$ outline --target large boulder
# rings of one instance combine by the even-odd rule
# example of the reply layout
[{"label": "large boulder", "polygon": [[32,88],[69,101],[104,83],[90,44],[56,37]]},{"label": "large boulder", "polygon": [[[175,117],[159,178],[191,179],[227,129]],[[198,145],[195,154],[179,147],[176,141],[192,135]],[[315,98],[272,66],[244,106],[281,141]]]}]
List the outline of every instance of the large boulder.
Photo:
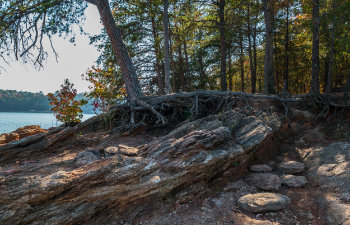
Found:
[{"label": "large boulder", "polygon": [[[247,166],[251,157],[264,145],[270,141],[278,126],[271,126],[263,116],[244,119],[243,115],[233,110],[219,115],[210,116],[184,124],[166,135],[157,138],[141,146],[122,147],[115,143],[121,138],[112,138],[108,139],[111,143],[103,143],[104,147],[92,146],[93,150],[79,147],[76,143],[89,143],[84,139],[75,135],[79,126],[58,131],[22,145],[9,145],[0,152],[0,156],[16,153],[16,160],[23,161],[29,157],[39,160],[16,168],[15,177],[10,177],[0,184],[1,188],[0,203],[0,224],[27,224],[35,222],[35,224],[124,224],[117,219],[122,215],[137,216],[135,207],[150,206],[155,202],[165,199],[177,199],[183,201],[189,201],[192,197],[204,191],[206,186],[212,179],[224,174],[229,170],[236,171],[238,165],[243,168]],[[68,141],[73,135],[79,142]],[[9,174],[0,172],[0,176]],[[181,191],[181,195],[176,194]]]}]

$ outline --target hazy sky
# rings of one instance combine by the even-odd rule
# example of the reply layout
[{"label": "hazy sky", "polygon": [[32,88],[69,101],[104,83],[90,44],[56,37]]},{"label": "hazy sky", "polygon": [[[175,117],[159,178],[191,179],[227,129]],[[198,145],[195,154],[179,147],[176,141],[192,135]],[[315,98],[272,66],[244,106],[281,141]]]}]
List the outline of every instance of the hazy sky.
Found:
[{"label": "hazy sky", "polygon": [[[49,55],[49,57],[46,64],[44,64],[44,69],[37,71],[32,65],[14,61],[10,63],[10,66],[4,65],[4,63],[0,62],[1,66],[5,67],[6,71],[1,71],[0,76],[0,89],[20,90],[24,91],[37,92],[42,91],[46,94],[49,92],[53,92],[59,89],[65,78],[67,78],[74,83],[75,88],[80,92],[87,91],[89,82],[81,80],[81,75],[85,73],[89,67],[93,65],[99,55],[97,50],[94,46],[90,46],[88,36],[77,35],[76,38],[76,46],[75,46],[63,38],[55,37],[53,43],[55,48],[59,55],[58,62],[56,62],[54,55]],[[89,6],[86,10],[86,20],[84,30],[92,34],[96,34],[100,33],[102,27],[98,13],[97,8],[93,6]]]}]

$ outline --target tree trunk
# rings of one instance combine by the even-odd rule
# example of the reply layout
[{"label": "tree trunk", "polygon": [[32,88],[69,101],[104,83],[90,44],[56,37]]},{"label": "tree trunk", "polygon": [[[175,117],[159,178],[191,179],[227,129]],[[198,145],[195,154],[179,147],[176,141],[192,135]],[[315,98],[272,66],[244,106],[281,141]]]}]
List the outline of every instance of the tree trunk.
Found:
[{"label": "tree trunk", "polygon": [[253,77],[254,79],[250,82],[252,82],[252,86],[255,94],[256,87],[257,75],[257,51],[256,44],[257,30],[257,26],[258,16],[256,13],[255,17],[253,33],[253,65],[254,63]]},{"label": "tree trunk", "polygon": [[229,86],[229,90],[232,91],[233,91],[233,79],[232,81],[233,77],[232,70],[232,65],[231,50],[231,43],[229,44],[228,53],[228,59],[229,67],[228,72]]},{"label": "tree trunk", "polygon": [[[174,58],[173,53],[173,49],[172,40],[170,34],[170,32],[169,33],[169,37],[170,47],[170,56],[172,72],[172,88],[173,92],[176,92],[176,70]],[[169,30],[170,31],[170,27],[169,26]]]},{"label": "tree trunk", "polygon": [[240,68],[241,84],[241,91],[244,92],[245,92],[245,88],[244,75],[244,60],[243,37],[242,30],[239,35],[240,47]]},{"label": "tree trunk", "polygon": [[220,74],[221,80],[221,91],[227,91],[227,86],[226,67],[226,53],[227,49],[226,44],[226,39],[225,34],[226,36],[225,29],[225,0],[220,0],[219,3],[219,9],[220,35],[220,43],[221,63],[221,70]]},{"label": "tree trunk", "polygon": [[180,75],[179,77],[181,85],[181,89],[182,91],[186,91],[186,83],[185,72],[183,67],[184,63],[184,60],[182,54],[182,47],[180,44],[178,48],[179,63]]},{"label": "tree trunk", "polygon": [[203,50],[201,49],[199,49],[199,56],[198,58],[199,68],[200,66],[199,71],[200,75],[199,88],[201,89],[205,89],[206,87],[207,81],[208,83],[208,78],[204,70],[203,55]]},{"label": "tree trunk", "polygon": [[310,93],[314,96],[318,95],[320,94],[319,87],[319,69],[320,65],[319,60],[319,27],[320,23],[319,10],[319,0],[315,0],[313,1],[312,20],[313,36],[312,51],[312,73],[311,88]]},{"label": "tree trunk", "polygon": [[326,94],[327,85],[328,77],[329,61],[329,55],[327,55],[324,59],[324,75],[323,79],[324,77],[323,82],[324,82],[323,85],[323,93]]},{"label": "tree trunk", "polygon": [[190,91],[191,89],[191,78],[189,64],[189,59],[188,55],[187,46],[186,40],[184,40],[184,46],[185,62],[186,62],[185,65],[186,82],[186,91]]},{"label": "tree trunk", "polygon": [[289,48],[289,0],[287,0],[286,5],[287,3],[286,10],[286,26],[285,43],[285,66],[284,77],[283,94],[286,95],[288,91],[289,85]]},{"label": "tree trunk", "polygon": [[251,92],[254,93],[256,92],[256,73],[254,73],[253,57],[252,53],[251,32],[250,15],[250,0],[249,0],[247,4],[247,24],[248,32],[247,36],[248,40],[248,50],[250,66],[251,84]]},{"label": "tree trunk", "polygon": [[274,16],[274,1],[276,0],[263,0],[264,17],[265,21],[266,31],[265,37],[266,41],[265,53],[264,72],[264,93],[267,94],[273,94],[275,93],[274,86],[274,81],[273,60],[273,44]]},{"label": "tree trunk", "polygon": [[110,39],[113,51],[116,56],[118,64],[123,74],[124,82],[125,83],[128,100],[133,103],[138,99],[144,96],[142,92],[141,93],[141,88],[138,79],[132,60],[130,56],[122,38],[122,34],[120,29],[116,25],[116,23],[113,17],[108,0],[100,0],[95,2],[97,7],[104,27]]},{"label": "tree trunk", "polygon": [[164,13],[163,17],[164,21],[164,62],[165,80],[165,90],[166,94],[170,94],[171,93],[170,76],[170,68],[169,49],[169,27],[168,8],[168,0],[164,0]]},{"label": "tree trunk", "polygon": [[158,78],[158,93],[161,95],[165,94],[164,85],[163,76],[161,72],[160,57],[159,59],[160,48],[157,42],[158,37],[157,32],[155,20],[154,16],[151,16],[152,28],[152,32],[154,40],[154,47],[156,59],[156,65],[155,65]]},{"label": "tree trunk", "polygon": [[326,96],[330,97],[329,96],[331,91],[332,85],[332,78],[333,62],[335,50],[335,32],[334,28],[335,24],[335,17],[334,13],[335,9],[335,3],[333,0],[332,5],[332,19],[330,31],[330,46],[329,61],[329,65],[327,77],[327,81]]},{"label": "tree trunk", "polygon": [[349,90],[350,86],[350,74],[349,72],[346,79],[346,83],[344,89],[344,99],[347,99],[348,97]]},{"label": "tree trunk", "polygon": [[279,70],[278,53],[277,42],[277,38],[278,37],[274,36],[274,66],[275,76],[274,83],[274,87],[276,87],[276,92],[280,91],[279,90],[279,86],[280,82],[279,77],[280,73],[279,75]]}]

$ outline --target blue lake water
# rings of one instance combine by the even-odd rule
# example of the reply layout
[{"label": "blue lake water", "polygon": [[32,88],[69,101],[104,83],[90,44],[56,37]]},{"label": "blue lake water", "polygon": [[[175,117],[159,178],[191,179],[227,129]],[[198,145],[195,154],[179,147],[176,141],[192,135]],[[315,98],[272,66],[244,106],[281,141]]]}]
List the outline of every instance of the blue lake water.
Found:
[{"label": "blue lake water", "polygon": [[[0,134],[4,133],[8,133],[13,131],[20,127],[26,126],[29,125],[38,125],[45,129],[52,127],[61,125],[61,123],[57,121],[53,114],[51,113],[38,113],[4,112],[0,112]],[[96,115],[94,114],[84,114],[83,121],[92,117]]]}]

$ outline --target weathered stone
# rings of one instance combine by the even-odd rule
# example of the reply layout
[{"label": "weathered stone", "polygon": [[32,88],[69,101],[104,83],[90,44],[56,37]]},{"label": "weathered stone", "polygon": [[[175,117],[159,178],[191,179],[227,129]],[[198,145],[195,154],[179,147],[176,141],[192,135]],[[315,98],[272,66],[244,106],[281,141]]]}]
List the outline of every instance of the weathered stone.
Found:
[{"label": "weathered stone", "polygon": [[111,155],[120,154],[130,156],[136,156],[138,152],[138,148],[131,147],[126,145],[119,145],[117,146],[111,146],[104,149],[104,151],[107,155]]},{"label": "weathered stone", "polygon": [[260,164],[262,165],[254,165],[250,167],[250,171],[255,172],[271,172],[272,170],[273,169],[269,166],[265,164]]},{"label": "weathered stone", "polygon": [[350,142],[336,142],[324,147],[310,148],[305,151],[304,161],[309,169],[305,172],[310,183],[312,182],[315,185],[319,185],[323,190],[322,200],[321,204],[327,206],[327,216],[329,224],[350,224],[350,203],[349,205],[350,197],[350,171],[349,167],[350,163]]},{"label": "weathered stone", "polygon": [[242,128],[238,129],[235,135],[236,140],[244,149],[247,152],[251,151],[255,146],[263,140],[267,137],[272,134],[272,129],[260,120],[254,117],[247,117],[241,122],[245,125]]},{"label": "weathered stone", "polygon": [[299,187],[305,186],[307,183],[307,179],[303,176],[288,175],[284,175],[281,177],[281,181],[283,185],[284,184],[290,187],[296,188]]},{"label": "weathered stone", "polygon": [[1,135],[0,136],[0,144],[6,144],[13,141],[21,139],[20,138],[20,136],[16,133],[6,133]]},{"label": "weathered stone", "polygon": [[[181,200],[188,201],[194,196],[204,194],[207,188],[208,181],[217,176],[236,169],[236,162],[242,163],[243,167],[254,156],[253,151],[265,142],[275,130],[271,128],[265,120],[252,117],[241,124],[240,119],[243,115],[234,112],[211,116],[184,124],[167,135],[158,137],[147,143],[141,140],[133,147],[128,147],[133,140],[126,142],[120,141],[121,137],[113,134],[100,134],[110,141],[111,149],[107,141],[101,140],[100,144],[93,144],[91,148],[87,149],[87,139],[89,134],[75,135],[85,127],[87,132],[93,122],[84,123],[35,138],[31,137],[20,145],[8,145],[0,151],[0,159],[10,156],[16,156],[16,160],[23,162],[30,157],[34,162],[20,164],[19,167],[10,167],[0,174],[7,179],[1,184],[0,207],[0,224],[31,224],[34,220],[36,224],[113,224],[126,224],[116,218],[121,215],[129,215],[130,211],[136,212],[149,204],[151,199],[152,204],[163,198],[173,198],[175,193],[181,193]],[[241,140],[245,147],[238,143],[235,138],[237,132],[244,135]],[[117,139],[127,147],[115,145]],[[112,154],[108,157],[103,157],[103,152]],[[269,132],[260,135],[259,132]],[[101,212],[108,212],[102,216]],[[254,140],[251,144],[248,140]],[[94,132],[93,136],[99,135]],[[12,174],[16,175],[11,179]]]},{"label": "weathered stone", "polygon": [[0,135],[0,145],[6,144],[12,142],[12,141],[16,141],[26,137],[42,133],[46,133],[47,131],[43,129],[39,126],[35,125],[30,125],[32,126],[27,126],[19,128],[16,130],[10,133],[7,133]]},{"label": "weathered stone", "polygon": [[291,201],[289,197],[280,194],[270,193],[258,193],[256,194],[248,194],[240,198],[238,201],[239,206],[244,210],[257,213],[257,212],[261,212],[272,211],[281,210],[287,207],[290,202]]},{"label": "weathered stone", "polygon": [[249,184],[259,188],[263,190],[278,190],[281,186],[281,182],[280,178],[276,175],[269,173],[252,173],[247,176],[246,180]]},{"label": "weathered stone", "polygon": [[85,152],[80,152],[75,158],[75,165],[76,167],[80,167],[85,165],[93,163],[98,160],[100,159],[96,153],[95,155],[93,151],[83,151]]},{"label": "weathered stone", "polygon": [[39,126],[35,125],[28,125],[30,126],[25,126],[18,129],[12,132],[12,133],[16,133],[19,134],[20,137],[19,138],[21,139],[25,137],[41,133],[46,133],[47,131]]},{"label": "weathered stone", "polygon": [[278,170],[279,168],[280,172],[287,174],[293,174],[302,172],[305,170],[305,166],[304,163],[302,163],[294,161],[286,161],[288,162],[283,162],[278,165]]}]

